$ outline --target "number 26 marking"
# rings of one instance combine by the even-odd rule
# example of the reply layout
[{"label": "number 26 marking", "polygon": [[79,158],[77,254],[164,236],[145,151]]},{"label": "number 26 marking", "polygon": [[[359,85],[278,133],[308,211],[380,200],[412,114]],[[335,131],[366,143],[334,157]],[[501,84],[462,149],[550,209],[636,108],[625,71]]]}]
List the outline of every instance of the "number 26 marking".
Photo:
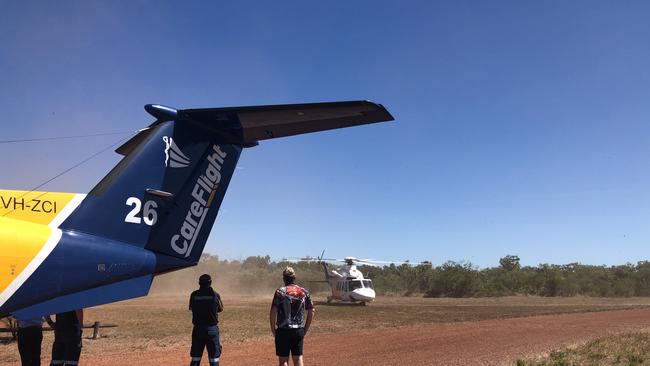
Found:
[{"label": "number 26 marking", "polygon": [[[145,225],[152,226],[157,222],[157,213],[156,209],[158,206],[156,202],[150,200],[145,202],[143,207],[140,199],[135,197],[129,197],[126,201],[126,206],[132,206],[133,208],[126,216],[124,220],[126,223],[140,224],[144,221]],[[143,208],[142,212],[143,216],[141,217],[137,216],[140,214],[141,208]]]}]

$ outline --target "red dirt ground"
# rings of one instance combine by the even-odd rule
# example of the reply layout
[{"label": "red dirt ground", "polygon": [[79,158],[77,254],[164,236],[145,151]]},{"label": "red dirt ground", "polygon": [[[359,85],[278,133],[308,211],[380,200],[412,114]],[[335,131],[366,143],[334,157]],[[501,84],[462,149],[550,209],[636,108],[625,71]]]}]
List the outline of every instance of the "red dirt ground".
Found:
[{"label": "red dirt ground", "polygon": [[[490,365],[513,364],[516,359],[543,353],[554,348],[578,343],[610,333],[650,327],[650,309],[627,310],[557,315],[471,322],[451,323],[368,331],[357,331],[345,333],[307,335],[305,346],[305,364],[312,365]],[[189,363],[188,349],[175,347],[140,353],[134,352],[100,356],[82,356],[81,364],[102,366],[107,365],[185,365]],[[221,365],[273,365],[276,361],[271,335],[268,340],[230,344],[224,350]],[[207,365],[206,355],[203,361]]]}]

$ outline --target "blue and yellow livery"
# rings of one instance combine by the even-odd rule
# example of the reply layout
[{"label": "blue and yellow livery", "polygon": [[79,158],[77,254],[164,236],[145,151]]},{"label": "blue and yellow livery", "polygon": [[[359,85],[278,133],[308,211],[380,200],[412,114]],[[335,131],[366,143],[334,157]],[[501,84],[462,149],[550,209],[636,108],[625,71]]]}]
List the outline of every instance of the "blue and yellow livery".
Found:
[{"label": "blue and yellow livery", "polygon": [[125,157],[87,194],[0,190],[0,317],[12,314],[20,319],[93,306],[146,295],[155,275],[196,265],[200,257],[242,150],[256,146],[260,140],[392,120],[391,116],[383,106],[365,101],[179,110],[158,105],[144,107],[157,120],[115,151]]}]

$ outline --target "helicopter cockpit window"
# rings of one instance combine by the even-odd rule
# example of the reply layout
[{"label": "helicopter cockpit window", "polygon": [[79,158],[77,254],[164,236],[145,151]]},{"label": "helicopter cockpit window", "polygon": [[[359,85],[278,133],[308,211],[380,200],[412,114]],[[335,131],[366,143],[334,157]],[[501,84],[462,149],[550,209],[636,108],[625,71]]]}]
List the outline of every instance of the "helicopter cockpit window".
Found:
[{"label": "helicopter cockpit window", "polygon": [[373,289],[372,281],[370,280],[364,280],[363,283],[364,287],[367,288]]},{"label": "helicopter cockpit window", "polygon": [[356,289],[361,288],[363,287],[361,281],[359,280],[349,281],[349,291],[352,291]]}]

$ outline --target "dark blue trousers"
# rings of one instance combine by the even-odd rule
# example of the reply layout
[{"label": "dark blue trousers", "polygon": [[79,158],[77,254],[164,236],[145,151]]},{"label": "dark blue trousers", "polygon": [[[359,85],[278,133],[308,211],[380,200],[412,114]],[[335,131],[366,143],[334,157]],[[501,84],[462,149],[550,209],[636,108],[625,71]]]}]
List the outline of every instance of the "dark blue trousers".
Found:
[{"label": "dark blue trousers", "polygon": [[35,326],[33,327],[20,328],[17,335],[18,347],[22,366],[40,366],[41,348],[43,335],[41,326]]},{"label": "dark blue trousers", "polygon": [[82,346],[82,330],[74,330],[72,331],[55,331],[55,338],[52,350],[52,357],[51,366],[59,366],[63,365],[68,366],[73,366],[78,365]]},{"label": "dark blue trousers", "polygon": [[207,349],[210,366],[218,366],[221,353],[219,330],[218,326],[199,326],[195,325],[192,332],[192,344],[190,354],[191,358],[191,362],[190,366],[199,366],[201,361],[202,356],[204,349]]}]

